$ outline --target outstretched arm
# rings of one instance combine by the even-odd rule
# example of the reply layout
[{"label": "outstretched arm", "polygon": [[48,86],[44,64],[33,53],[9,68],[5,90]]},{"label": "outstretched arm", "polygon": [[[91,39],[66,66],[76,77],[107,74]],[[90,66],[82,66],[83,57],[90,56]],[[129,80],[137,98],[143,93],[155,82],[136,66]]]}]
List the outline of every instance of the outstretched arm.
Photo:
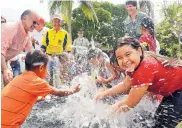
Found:
[{"label": "outstretched arm", "polygon": [[53,88],[53,89],[50,94],[58,96],[67,96],[75,93],[79,91],[80,89],[80,85],[75,86],[73,89],[61,89]]},{"label": "outstretched arm", "polygon": [[97,82],[98,82],[102,83],[107,84],[116,78],[116,74],[113,67],[111,66],[110,62],[106,62],[106,66],[108,69],[112,74],[109,78],[105,79],[104,78],[100,76],[97,78]]},{"label": "outstretched arm", "polygon": [[122,100],[122,101],[114,105],[114,110],[115,112],[119,112],[124,111],[124,112],[129,111],[130,108],[134,108],[140,101],[144,95],[147,90],[149,86],[150,85],[145,84],[147,85],[145,85],[141,87],[133,88],[131,89],[127,98]]},{"label": "outstretched arm", "polygon": [[118,84],[112,88],[106,90],[97,94],[96,97],[96,101],[97,101],[105,97],[110,96],[117,95],[118,94],[127,92],[131,87],[131,81],[129,77],[130,76],[126,76],[123,82],[122,82]]}]

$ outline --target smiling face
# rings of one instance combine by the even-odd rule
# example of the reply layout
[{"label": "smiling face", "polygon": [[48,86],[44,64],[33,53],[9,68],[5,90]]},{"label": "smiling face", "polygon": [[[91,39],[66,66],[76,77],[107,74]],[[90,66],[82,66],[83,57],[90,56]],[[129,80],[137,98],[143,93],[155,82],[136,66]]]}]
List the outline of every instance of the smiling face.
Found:
[{"label": "smiling face", "polygon": [[115,52],[118,63],[121,69],[123,69],[123,70],[131,72],[135,70],[138,66],[139,65],[142,54],[142,52],[141,48],[136,49],[138,50],[134,49],[131,45],[124,45],[120,47],[115,51]]},{"label": "smiling face", "polygon": [[61,19],[56,18],[52,20],[53,25],[55,30],[60,30],[61,26],[63,25],[63,21],[59,20]]},{"label": "smiling face", "polygon": [[126,4],[126,9],[129,15],[135,14],[137,11],[137,10],[136,6],[131,5],[133,4],[128,4],[127,6]]},{"label": "smiling face", "polygon": [[25,28],[25,31],[29,31],[32,32],[38,24],[39,17],[38,16],[36,13],[32,12],[31,14],[27,15],[24,16],[22,20],[24,28]]},{"label": "smiling face", "polygon": [[81,38],[83,37],[83,32],[78,32],[78,37]]}]

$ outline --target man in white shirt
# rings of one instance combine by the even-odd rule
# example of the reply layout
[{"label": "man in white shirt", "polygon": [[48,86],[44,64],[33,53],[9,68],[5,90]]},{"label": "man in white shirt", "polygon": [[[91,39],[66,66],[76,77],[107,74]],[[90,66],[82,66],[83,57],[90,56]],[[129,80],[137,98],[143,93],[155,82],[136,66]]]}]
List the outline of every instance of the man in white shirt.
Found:
[{"label": "man in white shirt", "polygon": [[86,50],[88,50],[90,42],[89,44],[89,42],[87,38],[83,37],[83,31],[81,30],[79,31],[78,32],[78,38],[75,39],[73,43],[74,48],[75,46],[76,52],[77,53],[82,53]]},{"label": "man in white shirt", "polygon": [[31,34],[32,42],[35,50],[40,50],[41,44],[42,46],[42,41],[44,36],[48,30],[48,28],[43,26],[45,25],[45,20],[42,18],[40,18],[39,23],[39,25],[37,25]]}]

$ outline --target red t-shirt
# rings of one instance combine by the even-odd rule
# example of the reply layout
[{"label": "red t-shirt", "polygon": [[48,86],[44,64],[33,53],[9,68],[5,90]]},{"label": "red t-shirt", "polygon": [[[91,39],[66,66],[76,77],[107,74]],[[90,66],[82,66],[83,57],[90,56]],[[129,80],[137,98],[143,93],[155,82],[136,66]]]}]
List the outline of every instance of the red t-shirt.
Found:
[{"label": "red t-shirt", "polygon": [[148,91],[152,92],[156,94],[160,94],[164,96],[168,96],[177,90],[182,90],[182,67],[171,68],[169,67],[164,67],[159,61],[152,57],[145,57],[145,58],[141,63],[135,72],[131,73],[132,72],[127,72],[127,76],[128,74],[132,79],[132,87],[139,87],[148,84],[150,85],[148,89]]},{"label": "red t-shirt", "polygon": [[141,42],[139,43],[143,43],[146,42],[149,46],[149,50],[152,51],[156,52],[156,41],[152,36],[151,34],[144,34],[146,35],[142,35],[139,40]]}]

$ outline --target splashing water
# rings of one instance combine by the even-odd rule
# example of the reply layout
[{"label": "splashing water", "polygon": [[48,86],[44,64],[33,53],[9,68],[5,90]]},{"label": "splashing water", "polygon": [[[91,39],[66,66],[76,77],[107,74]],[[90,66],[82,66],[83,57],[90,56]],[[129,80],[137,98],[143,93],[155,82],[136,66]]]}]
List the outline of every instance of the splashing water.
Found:
[{"label": "splashing water", "polygon": [[116,114],[112,114],[112,110],[110,104],[119,101],[126,96],[122,96],[113,98],[106,99],[96,104],[94,101],[94,97],[97,92],[97,89],[95,83],[91,77],[85,73],[75,77],[70,84],[74,85],[79,83],[82,89],[77,93],[73,95],[66,97],[54,97],[50,100],[43,101],[35,105],[28,119],[24,123],[22,128],[79,128],[134,128],[132,127],[139,128],[150,128],[153,123],[153,115],[158,104],[157,102],[152,102],[146,95],[135,108],[126,113],[122,113],[117,115]]},{"label": "splashing water", "polygon": [[[138,105],[133,109],[126,113],[117,114],[113,114],[112,111],[111,105],[117,102],[126,97],[126,95],[115,96],[107,98],[98,103],[95,104],[94,97],[98,92],[95,82],[95,77],[98,76],[99,68],[94,68],[89,75],[83,72],[88,72],[88,69],[85,69],[85,67],[88,68],[87,51],[75,56],[74,63],[70,70],[74,77],[72,81],[71,80],[71,85],[81,84],[81,88],[80,92],[70,96],[66,97],[61,97],[51,96],[52,98],[41,102],[34,105],[33,109],[30,115],[21,128],[150,128],[154,124],[153,117],[155,110],[159,103],[156,101],[152,101],[148,96],[144,96]],[[91,42],[92,48],[95,48],[93,37]],[[60,85],[58,88],[67,88],[67,86]],[[82,47],[78,47],[82,49]],[[72,47],[75,48],[77,47]],[[90,68],[89,71],[90,73]]]},{"label": "splashing water", "polygon": [[94,40],[92,35],[91,39],[91,43],[90,41],[92,49],[95,49],[95,45]]}]

